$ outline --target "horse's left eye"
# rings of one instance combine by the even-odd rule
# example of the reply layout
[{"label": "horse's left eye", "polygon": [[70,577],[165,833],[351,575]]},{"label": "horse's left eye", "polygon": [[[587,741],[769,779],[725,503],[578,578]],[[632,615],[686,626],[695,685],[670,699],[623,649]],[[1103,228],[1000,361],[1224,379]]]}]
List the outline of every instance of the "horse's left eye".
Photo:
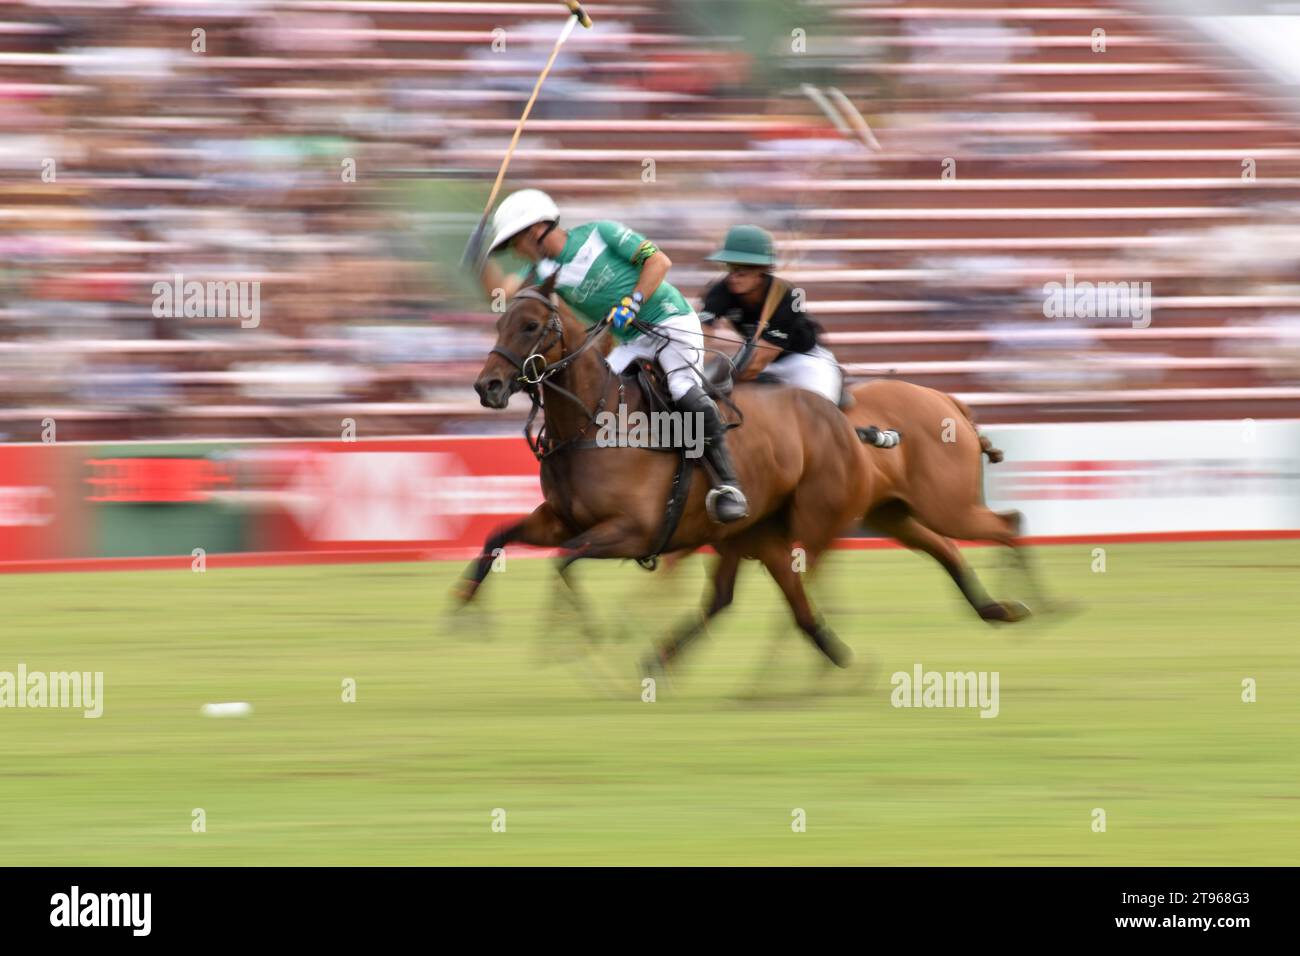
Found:
[{"label": "horse's left eye", "polygon": [[540,327],[538,323],[534,322],[527,325],[524,330],[527,333],[533,333],[537,331]]}]

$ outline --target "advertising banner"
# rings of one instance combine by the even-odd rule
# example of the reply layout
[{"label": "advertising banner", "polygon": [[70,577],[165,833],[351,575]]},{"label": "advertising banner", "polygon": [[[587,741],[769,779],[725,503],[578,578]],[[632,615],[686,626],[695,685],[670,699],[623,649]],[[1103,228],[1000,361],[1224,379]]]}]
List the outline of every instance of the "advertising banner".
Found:
[{"label": "advertising banner", "polygon": [[[355,441],[263,441],[0,445],[0,570],[115,560],[188,556],[199,547],[208,555],[248,555],[247,563],[405,558],[473,552],[495,527],[528,513],[542,500],[537,463],[520,437],[494,436]],[[1289,534],[1300,530],[1300,421],[1238,421],[992,426],[984,431],[1007,455],[1003,463],[985,466],[986,497],[991,508],[1021,510],[1029,537]]]},{"label": "advertising banner", "polygon": [[1252,531],[1300,529],[1300,422],[1267,420],[1046,424],[1027,426],[991,426],[983,431],[1005,452],[1005,462],[984,468],[988,504],[996,509],[1018,508],[1026,517],[1025,533],[1031,536],[1059,536]]}]

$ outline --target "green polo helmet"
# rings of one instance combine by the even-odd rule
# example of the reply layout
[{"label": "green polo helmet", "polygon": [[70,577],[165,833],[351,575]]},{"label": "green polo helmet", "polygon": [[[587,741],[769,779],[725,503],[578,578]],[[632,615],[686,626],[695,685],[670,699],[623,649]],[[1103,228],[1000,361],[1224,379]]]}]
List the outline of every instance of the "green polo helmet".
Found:
[{"label": "green polo helmet", "polygon": [[708,261],[714,261],[732,264],[770,266],[775,265],[774,245],[772,237],[766,230],[754,225],[739,225],[732,228],[727,232],[722,249],[707,257]]}]

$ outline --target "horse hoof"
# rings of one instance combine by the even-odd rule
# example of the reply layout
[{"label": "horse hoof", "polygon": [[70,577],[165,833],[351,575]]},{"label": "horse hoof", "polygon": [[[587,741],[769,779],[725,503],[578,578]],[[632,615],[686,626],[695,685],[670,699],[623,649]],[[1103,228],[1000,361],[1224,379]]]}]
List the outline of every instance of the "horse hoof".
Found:
[{"label": "horse hoof", "polygon": [[1031,612],[1027,606],[1018,601],[1003,602],[1003,606],[1007,613],[1006,623],[1014,623],[1023,620],[1031,616]]},{"label": "horse hoof", "polygon": [[442,608],[434,621],[433,636],[443,639],[479,643],[494,640],[496,632],[495,620],[483,602],[464,603],[458,600],[454,600]]},{"label": "horse hoof", "polygon": [[653,681],[656,688],[661,687],[671,689],[671,681],[666,662],[656,652],[646,655],[640,662],[638,668],[643,690],[645,680]]},{"label": "horse hoof", "polygon": [[833,634],[825,630],[819,632],[817,642],[827,659],[837,667],[843,669],[847,669],[852,665],[854,658],[853,650]]},{"label": "horse hoof", "polygon": [[642,678],[657,678],[663,676],[665,672],[664,662],[657,653],[651,653],[644,656],[639,663],[639,673]]},{"label": "horse hoof", "polygon": [[471,579],[462,579],[462,581],[452,590],[456,608],[459,609],[464,607],[469,604],[474,597],[477,591],[479,583]]},{"label": "horse hoof", "polygon": [[979,614],[982,619],[990,623],[1015,623],[1023,620],[1031,616],[1031,611],[1022,603],[1018,601],[1008,601],[1004,602],[995,602],[980,609]]}]

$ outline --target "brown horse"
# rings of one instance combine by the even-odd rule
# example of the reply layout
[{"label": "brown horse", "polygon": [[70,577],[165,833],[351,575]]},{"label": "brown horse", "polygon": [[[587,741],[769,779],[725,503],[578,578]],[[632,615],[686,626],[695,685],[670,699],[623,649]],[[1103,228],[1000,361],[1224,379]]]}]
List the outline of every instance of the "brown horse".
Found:
[{"label": "brown horse", "polygon": [[[1044,610],[1050,608],[1019,538],[1023,518],[1018,511],[994,512],[983,503],[983,457],[994,463],[1002,461],[1002,452],[977,431],[971,412],[963,402],[945,393],[898,380],[881,379],[861,385],[852,390],[853,402],[845,413],[857,430],[873,426],[894,428],[904,437],[899,446],[885,450],[866,445],[862,462],[865,472],[857,514],[867,526],[935,558],[951,577],[979,617],[988,622],[1015,623],[1031,614],[1022,603],[991,598],[953,540],[990,541],[1010,548]],[[683,557],[684,553],[669,556],[669,568]],[[721,582],[730,592],[731,582]]]},{"label": "brown horse", "polygon": [[[1002,453],[977,431],[967,406],[942,392],[894,380],[878,380],[855,388],[853,406],[845,413],[815,394],[781,385],[739,384],[731,397],[745,420],[730,440],[751,507],[749,518],[724,526],[710,521],[703,504],[708,483],[698,474],[680,522],[668,542],[658,541],[677,456],[643,448],[594,448],[596,415],[622,402],[629,412],[644,409],[644,396],[611,370],[581,324],[559,308],[548,285],[521,291],[498,323],[498,340],[475,385],[484,406],[503,409],[512,393],[526,387],[544,410],[545,439],[538,446],[545,502],[524,519],[494,531],[467,572],[461,597],[471,601],[501,548],[514,542],[562,550],[561,574],[578,558],[641,558],[656,550],[683,554],[708,544],[718,552],[711,597],[703,617],[691,621],[646,662],[649,670],[667,663],[702,632],[704,623],[731,603],[742,557],[760,560],[782,589],[799,627],[830,660],[845,667],[852,654],[813,612],[795,563],[811,573],[837,536],[859,521],[939,560],[982,620],[1011,623],[1029,616],[1023,603],[992,600],[951,539],[988,540],[1010,547],[1032,584],[1032,571],[1019,545],[1020,513],[995,513],[982,503],[982,457],[999,462]],[[885,450],[862,444],[855,430],[873,425],[895,428],[905,437],[899,446]],[[795,547],[802,549],[801,562],[793,560]]]},{"label": "brown horse", "polygon": [[1019,539],[1023,517],[1016,511],[994,512],[983,503],[983,455],[993,464],[1002,460],[1002,452],[978,432],[969,409],[960,401],[940,391],[897,380],[881,379],[857,386],[851,393],[855,402],[845,413],[858,429],[874,425],[897,429],[904,438],[897,447],[886,450],[869,449],[869,486],[860,511],[866,524],[909,547],[931,555],[946,569],[974,610],[987,622],[1016,622],[1030,614],[1020,602],[998,602],[990,598],[952,539],[993,542],[1009,547],[1037,595],[1042,593]]},{"label": "brown horse", "polygon": [[[470,601],[485,578],[499,549],[515,542],[562,551],[561,574],[578,558],[643,558],[656,550],[678,456],[647,448],[595,447],[597,414],[625,405],[629,413],[645,409],[640,389],[613,372],[594,343],[599,330],[591,332],[558,306],[549,283],[518,292],[497,324],[498,340],[474,385],[484,407],[503,409],[514,392],[525,388],[544,411],[544,436],[537,445],[545,502],[523,519],[494,531],[467,572],[460,598]],[[704,507],[708,481],[696,472],[680,522],[660,551],[689,551],[709,544],[719,553],[709,617],[730,604],[741,558],[758,559],[769,570],[791,607],[798,626],[830,661],[847,667],[852,653],[813,612],[792,556],[794,547],[803,547],[809,569],[839,534],[859,520],[868,494],[865,450],[848,419],[832,404],[807,391],[740,384],[731,396],[744,425],[731,431],[729,442],[750,506],[748,518],[722,526],[710,520]],[[701,631],[702,620],[695,620],[660,652],[658,662],[666,661]]]}]

